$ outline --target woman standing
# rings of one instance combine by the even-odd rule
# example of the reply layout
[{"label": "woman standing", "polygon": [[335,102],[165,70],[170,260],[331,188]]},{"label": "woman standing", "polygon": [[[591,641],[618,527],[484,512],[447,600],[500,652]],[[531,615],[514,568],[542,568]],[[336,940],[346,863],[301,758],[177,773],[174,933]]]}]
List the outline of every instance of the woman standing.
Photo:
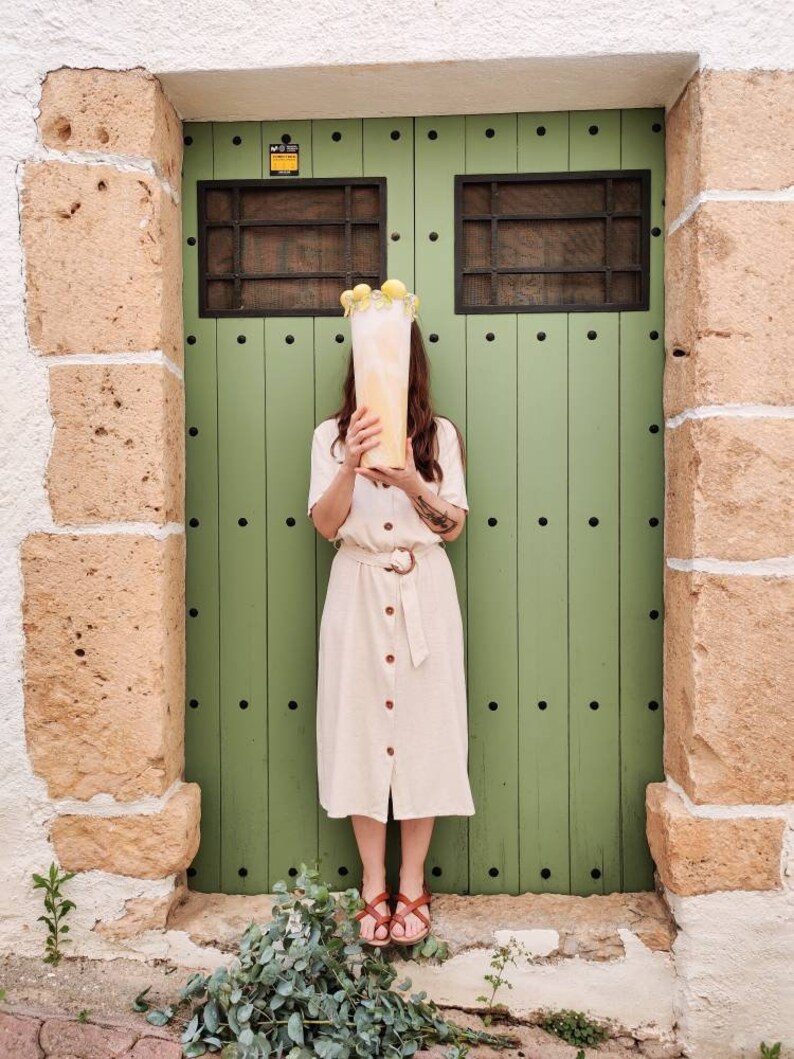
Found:
[{"label": "woman standing", "polygon": [[[468,508],[464,477],[464,449],[458,429],[449,419],[434,415],[429,384],[429,366],[419,325],[413,320],[411,331],[406,458],[405,469],[360,467],[361,455],[378,444],[379,420],[364,408],[355,409],[355,382],[352,351],[339,410],[316,427],[312,441],[308,513],[319,533],[338,549],[332,563],[319,634],[317,714],[317,753],[320,802],[332,819],[350,816],[363,867],[361,936],[373,945],[412,944],[428,934],[430,894],[425,882],[424,867],[436,815],[473,815],[474,807],[467,770],[468,739],[462,620],[453,571],[443,544],[461,534]],[[385,881],[386,824],[390,797],[394,819],[400,819],[402,855],[395,911]]]}]

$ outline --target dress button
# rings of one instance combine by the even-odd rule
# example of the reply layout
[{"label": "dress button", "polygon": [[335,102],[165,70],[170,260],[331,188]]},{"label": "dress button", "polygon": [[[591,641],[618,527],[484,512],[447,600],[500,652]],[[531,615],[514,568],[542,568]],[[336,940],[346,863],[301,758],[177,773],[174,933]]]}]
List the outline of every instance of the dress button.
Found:
[{"label": "dress button", "polygon": [[390,605],[386,606],[385,611],[387,615],[392,615],[394,612],[394,607]]},{"label": "dress button", "polygon": [[395,755],[394,754],[394,748],[390,746],[388,747],[387,748],[387,753],[391,756]]},{"label": "dress button", "polygon": [[384,529],[387,530],[392,530],[394,525],[390,522],[386,522],[385,524],[384,522]]},{"label": "dress button", "polygon": [[392,654],[387,654],[385,657],[387,662],[389,663],[393,663],[396,657]]},{"label": "dress button", "polygon": [[392,709],[394,705],[394,704],[393,700],[385,700],[385,705],[387,709]]}]

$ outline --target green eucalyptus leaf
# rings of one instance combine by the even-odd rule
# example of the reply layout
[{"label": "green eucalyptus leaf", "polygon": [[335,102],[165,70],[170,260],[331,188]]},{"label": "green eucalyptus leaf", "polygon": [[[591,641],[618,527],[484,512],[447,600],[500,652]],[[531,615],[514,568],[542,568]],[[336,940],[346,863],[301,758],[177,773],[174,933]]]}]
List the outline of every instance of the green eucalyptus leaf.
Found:
[{"label": "green eucalyptus leaf", "polygon": [[290,1039],[299,1045],[303,1045],[304,1041],[304,1030],[302,1017],[297,1010],[291,1014],[287,1025],[287,1029]]}]

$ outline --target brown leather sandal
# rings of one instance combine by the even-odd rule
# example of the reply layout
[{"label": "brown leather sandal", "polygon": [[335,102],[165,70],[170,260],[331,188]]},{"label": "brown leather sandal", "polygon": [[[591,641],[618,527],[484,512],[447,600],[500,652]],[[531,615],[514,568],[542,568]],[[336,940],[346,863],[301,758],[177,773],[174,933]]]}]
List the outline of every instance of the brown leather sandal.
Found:
[{"label": "brown leather sandal", "polygon": [[396,945],[414,945],[428,936],[431,928],[430,919],[417,909],[424,905],[429,909],[432,895],[424,881],[422,895],[411,901],[403,893],[399,892],[395,901],[402,902],[405,906],[401,912],[393,912],[391,918],[392,922],[397,921],[406,931],[405,917],[412,913],[425,925],[423,930],[410,937],[402,936],[395,936],[390,930],[390,940]]},{"label": "brown leather sandal", "polygon": [[[390,931],[391,913],[383,914],[378,912],[375,906],[385,901],[390,907],[391,895],[387,888],[370,902],[365,901],[365,908],[356,913],[354,918],[359,921],[368,915],[375,920],[375,926],[372,938],[360,937],[362,944],[367,944],[373,947],[384,947],[390,943]],[[375,933],[380,926],[385,926],[387,931],[386,938],[375,938]],[[363,880],[359,890],[359,895],[363,897]]]}]

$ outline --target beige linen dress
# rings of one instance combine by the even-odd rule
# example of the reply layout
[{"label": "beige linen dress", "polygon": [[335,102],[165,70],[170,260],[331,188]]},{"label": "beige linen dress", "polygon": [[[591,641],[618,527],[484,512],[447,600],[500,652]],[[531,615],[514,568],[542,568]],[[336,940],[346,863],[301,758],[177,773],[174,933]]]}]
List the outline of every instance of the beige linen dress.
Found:
[{"label": "beige linen dress", "polygon": [[[331,818],[359,814],[387,822],[390,793],[394,819],[475,813],[467,769],[468,738],[462,619],[453,570],[441,538],[425,524],[402,489],[373,482],[360,474],[354,483],[351,508],[337,535],[319,633],[317,700],[317,761],[320,803]],[[427,485],[450,503],[469,510],[456,430],[448,419],[436,417],[442,480]],[[318,424],[312,438],[308,512],[334,478],[345,453],[341,440],[331,455],[330,446],[338,431],[334,417]],[[399,547],[414,549],[415,565],[406,575],[372,563],[393,563],[401,569],[410,568],[410,555]]]}]

